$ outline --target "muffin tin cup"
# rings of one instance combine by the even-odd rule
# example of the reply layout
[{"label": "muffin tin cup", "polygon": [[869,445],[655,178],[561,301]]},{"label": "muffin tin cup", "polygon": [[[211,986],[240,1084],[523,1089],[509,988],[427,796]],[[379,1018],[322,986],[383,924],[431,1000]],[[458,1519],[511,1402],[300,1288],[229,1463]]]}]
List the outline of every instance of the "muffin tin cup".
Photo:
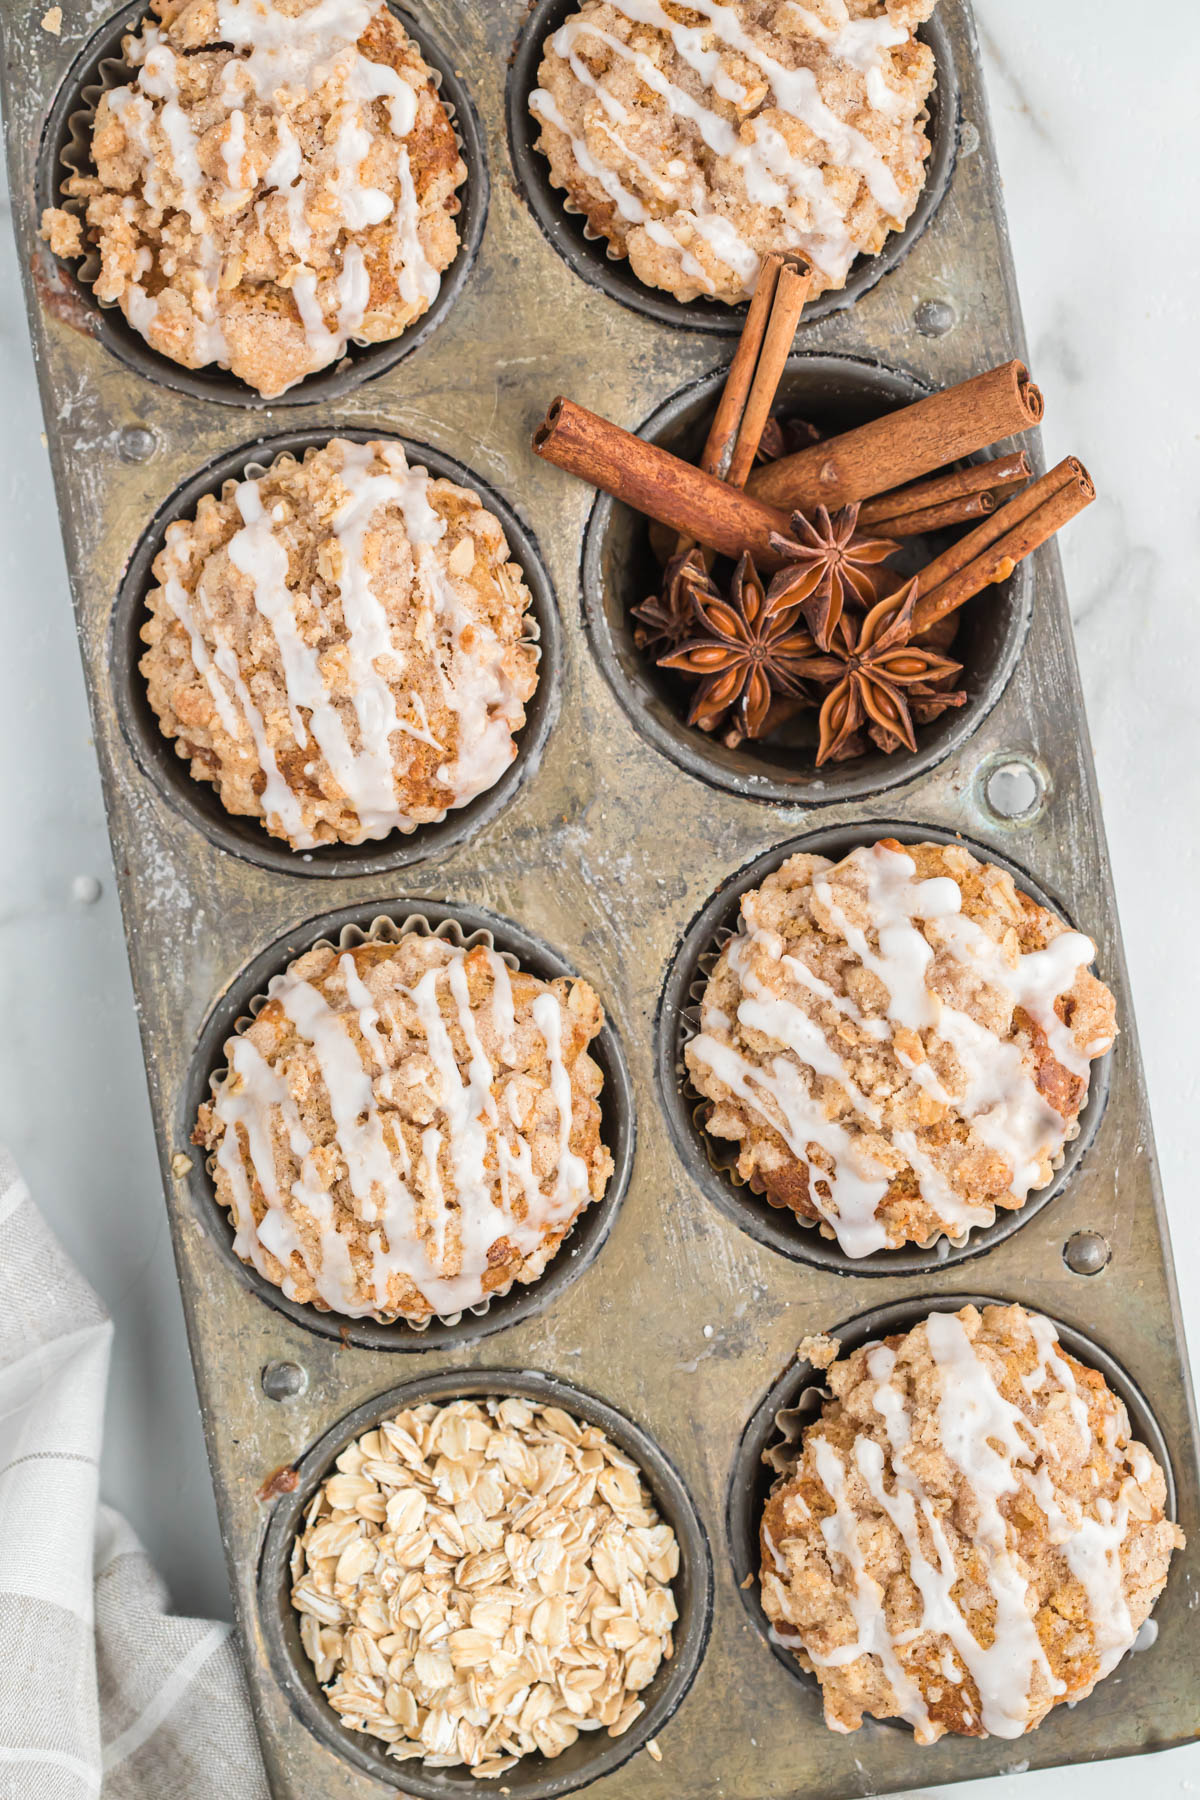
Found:
[{"label": "muffin tin cup", "polygon": [[[265,397],[238,377],[214,364],[190,370],[151,347],[126,319],[117,303],[99,301],[92,285],[99,271],[99,256],[91,245],[83,258],[55,263],[77,298],[88,333],[135,373],[182,393],[219,404],[257,410],[341,400],[365,382],[386,372],[426,341],[448,313],[468,279],[481,242],[487,214],[490,186],[482,128],[453,56],[423,20],[388,0],[390,8],[420,50],[451,120],[468,174],[459,191],[458,252],[441,277],[438,293],[426,311],[397,337],[378,343],[351,343],[339,361],[302,379],[280,395]],[[72,175],[94,173],[90,144],[95,109],[103,92],[126,82],[131,72],[123,51],[123,40],[151,18],[146,0],[135,0],[100,26],[69,70],[52,103],[43,128],[35,174],[35,196],[38,218],[46,207],[60,206],[82,218],[86,203],[62,196],[62,183]]]},{"label": "muffin tin cup", "polygon": [[582,1733],[576,1743],[554,1760],[530,1753],[484,1790],[511,1793],[519,1800],[553,1800],[616,1770],[666,1725],[687,1694],[702,1661],[709,1636],[713,1606],[713,1575],[709,1544],[690,1494],[672,1463],[645,1430],[580,1387],[552,1375],[499,1369],[444,1372],[403,1385],[371,1400],[339,1421],[297,1461],[297,1489],[275,1504],[263,1541],[257,1580],[258,1619],[271,1670],[295,1717],[328,1749],[360,1771],[421,1800],[448,1800],[481,1790],[468,1768],[428,1770],[420,1760],[394,1761],[379,1740],[348,1730],[327,1702],[300,1639],[298,1616],[290,1602],[292,1546],[313,1496],[346,1445],[398,1411],[425,1403],[514,1395],[536,1404],[551,1405],[600,1428],[640,1469],[662,1519],[673,1528],[680,1547],[680,1571],[671,1585],[679,1615],[674,1631],[674,1651],[642,1694],[646,1709],[622,1736],[611,1739],[605,1730]]},{"label": "muffin tin cup", "polygon": [[[235,1253],[230,1215],[219,1201],[207,1158],[193,1150],[187,1184],[193,1211],[229,1269],[262,1300],[308,1332],[364,1349],[406,1352],[449,1348],[484,1338],[540,1313],[596,1259],[607,1239],[628,1185],[636,1140],[633,1094],[624,1055],[612,1025],[607,1022],[588,1049],[605,1078],[599,1098],[602,1140],[611,1152],[614,1168],[603,1196],[584,1209],[539,1277],[527,1284],[517,1282],[462,1313],[432,1318],[424,1325],[351,1317],[294,1301]],[[415,900],[382,917],[378,903],[348,907],[306,922],[266,948],[229,984],[202,1027],[177,1109],[176,1142],[189,1144],[200,1105],[210,1099],[215,1081],[226,1072],[225,1044],[253,1021],[269,998],[271,983],[302,955],[321,944],[344,950],[368,942],[394,942],[407,933],[441,937],[465,949],[482,943],[500,953],[510,965],[548,981],[576,975],[546,944],[513,922],[472,906]]]},{"label": "muffin tin cup", "polygon": [[[215,459],[178,487],[160,507],[132,553],[121,580],[109,628],[109,671],[121,730],[133,758],[163,799],[217,847],[274,873],[326,878],[387,873],[450,850],[483,828],[503,811],[538,765],[558,710],[562,658],[561,629],[554,591],[533,534],[499,495],[453,458],[432,447],[385,430],[341,427],[287,433],[256,440]],[[471,490],[498,519],[533,600],[526,617],[526,634],[539,648],[538,685],[526,706],[526,723],[515,736],[517,754],[496,783],[462,807],[449,810],[442,820],[358,844],[324,844],[304,853],[269,835],[262,820],[228,813],[211,783],[195,779],[154,716],[138,664],[147,649],[139,633],[150,617],[145,598],[156,582],[151,567],[165,543],[167,526],[176,519],[193,517],[202,496],[221,493],[224,484],[273,469],[284,456],[301,460],[307,450],[325,445],[336,435],[359,444],[380,439],[399,443],[411,463]]]},{"label": "muffin tin cup", "polygon": [[759,1243],[784,1256],[848,1276],[926,1275],[981,1255],[1013,1235],[1051,1203],[1070,1182],[1093,1143],[1107,1102],[1111,1077],[1112,1051],[1092,1063],[1088,1097],[1054,1178],[1015,1211],[998,1211],[995,1221],[957,1241],[940,1232],[928,1245],[908,1245],[851,1259],[836,1240],[823,1237],[816,1222],[804,1220],[787,1208],[776,1208],[736,1176],[737,1142],[710,1137],[699,1122],[705,1099],[691,1084],[684,1061],[684,1047],[698,1029],[700,993],[723,945],[738,929],[741,898],[798,852],[825,856],[836,862],[856,848],[891,837],[904,844],[959,844],[980,859],[1008,872],[1020,890],[1071,925],[1066,909],[1023,869],[986,844],[940,828],[906,822],[882,821],[869,825],[843,826],[803,835],[766,852],[732,876],[697,915],[675,952],[660,996],[655,1025],[655,1073],[660,1099],[674,1144],[692,1181],[724,1214]]},{"label": "muffin tin cup", "polygon": [[[798,1357],[772,1385],[748,1419],[733,1460],[726,1497],[727,1547],[739,1596],[757,1633],[792,1677],[815,1697],[821,1692],[816,1676],[804,1670],[776,1634],[763,1609],[759,1584],[761,1515],[774,1484],[797,1460],[805,1426],[816,1419],[829,1395],[825,1371]],[[1165,1437],[1145,1396],[1119,1362],[1092,1337],[1048,1314],[1064,1349],[1082,1364],[1098,1371],[1127,1408],[1133,1438],[1147,1446],[1163,1470],[1167,1488],[1166,1513],[1176,1518],[1175,1479]],[[897,1302],[852,1317],[844,1324],[828,1328],[828,1336],[838,1340],[840,1358],[873,1341],[909,1331],[934,1312],[952,1313],[965,1306],[1010,1305],[1012,1299],[997,1295],[941,1295]],[[911,1729],[902,1719],[877,1721],[907,1733]],[[1040,1729],[1052,1726],[1053,1713]]]},{"label": "muffin tin cup", "polygon": [[[1032,619],[1033,579],[1030,561],[1020,563],[1007,583],[992,586],[962,609],[959,638],[948,653],[963,664],[967,703],[916,729],[918,751],[887,756],[873,749],[852,761],[815,768],[813,747],[789,748],[763,742],[730,750],[717,736],[686,725],[689,684],[659,667],[634,644],[632,607],[661,585],[661,570],[651,550],[647,522],[629,507],[601,492],[594,503],[585,532],[581,560],[581,579],[586,625],[594,655],[612,691],[640,737],[684,771],[710,785],[754,800],[809,806],[840,804],[906,786],[932,771],[971,737],[999,701],[1017,665]],[[811,420],[828,433],[845,430],[923,398],[929,390],[903,370],[858,357],[802,354],[790,357],[778,390],[782,412]],[[693,462],[698,458],[725,379],[724,368],[681,389],[648,417],[637,434]],[[953,533],[908,540],[896,568],[911,574],[952,541]],[[817,713],[812,710],[810,734],[815,747]]]},{"label": "muffin tin cup", "polygon": [[[613,252],[604,237],[591,232],[582,214],[551,184],[549,159],[534,147],[541,130],[527,103],[536,87],[545,40],[579,9],[579,0],[533,0],[510,56],[506,104],[509,151],[519,190],[545,238],[580,278],[619,303],[667,326],[735,337],[743,326],[747,305],[733,306],[705,297],[685,304],[667,292],[644,285],[633,272],[626,258]],[[924,186],[910,219],[901,231],[890,234],[879,254],[856,258],[843,289],[825,292],[804,308],[802,327],[849,308],[902,262],[934,217],[950,183],[957,155],[961,116],[959,84],[949,33],[937,13],[917,33],[933,50],[937,67],[937,82],[930,97],[927,133],[931,145]]]}]

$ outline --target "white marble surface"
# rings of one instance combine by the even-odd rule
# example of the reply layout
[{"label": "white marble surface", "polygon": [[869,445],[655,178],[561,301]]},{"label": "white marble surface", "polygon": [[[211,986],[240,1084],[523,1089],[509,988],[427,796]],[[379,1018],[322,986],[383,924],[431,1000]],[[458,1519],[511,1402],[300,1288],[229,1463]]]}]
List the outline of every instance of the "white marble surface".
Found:
[{"label": "white marble surface", "polygon": [[[1200,811],[1195,780],[1200,619],[1195,573],[1200,371],[1188,306],[1200,278],[1200,245],[1189,219],[1187,172],[1200,157],[1200,115],[1193,92],[1200,19],[1194,0],[1158,0],[1152,32],[1131,31],[1127,1],[976,0],[1033,366],[1048,399],[1048,454],[1081,453],[1094,473],[1102,499],[1066,537],[1064,552],[1184,1299],[1200,1346],[1200,1232],[1186,1147],[1199,1100],[1191,1023],[1200,1013],[1200,959],[1190,952],[1200,874]],[[130,991],[48,469],[9,232],[0,230],[0,486],[7,522],[0,553],[0,1055],[0,1134],[14,1149],[47,1216],[115,1314],[117,1333],[103,1476],[105,1497],[128,1513],[164,1572],[180,1610],[227,1613],[228,1597],[156,1166]],[[1200,1791],[1200,1745],[1135,1765],[1109,1764],[937,1790],[973,1800],[1121,1800],[1131,1782],[1156,1797]]]}]

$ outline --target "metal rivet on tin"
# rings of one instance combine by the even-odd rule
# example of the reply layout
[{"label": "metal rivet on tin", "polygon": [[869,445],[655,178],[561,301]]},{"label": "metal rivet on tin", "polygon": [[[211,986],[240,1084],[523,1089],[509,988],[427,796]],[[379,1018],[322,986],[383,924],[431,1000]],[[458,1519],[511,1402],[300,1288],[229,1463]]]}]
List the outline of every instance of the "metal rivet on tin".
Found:
[{"label": "metal rivet on tin", "polygon": [[948,302],[941,300],[925,300],[917,306],[914,313],[914,323],[918,331],[923,335],[931,337],[939,337],[949,332],[957,321],[957,315],[953,306]]},{"label": "metal rivet on tin", "polygon": [[271,1400],[282,1401],[297,1397],[306,1391],[308,1384],[308,1373],[303,1366],[291,1361],[274,1361],[264,1366],[261,1376],[261,1384],[264,1392]]},{"label": "metal rivet on tin", "polygon": [[1028,824],[1038,818],[1044,809],[1049,786],[1047,771],[1034,756],[1019,752],[1000,751],[987,758],[978,771],[977,787],[982,810],[1001,823]]},{"label": "metal rivet on tin", "polygon": [[146,426],[127,426],[120,433],[118,439],[118,453],[122,460],[128,463],[135,464],[146,462],[153,456],[158,446],[158,440],[156,434]]},{"label": "metal rivet on tin", "polygon": [[1111,1258],[1111,1250],[1107,1241],[1101,1234],[1091,1231],[1079,1231],[1066,1241],[1063,1252],[1064,1262],[1073,1273],[1083,1276],[1099,1274],[1108,1264]]},{"label": "metal rivet on tin", "polygon": [[958,145],[960,156],[968,156],[978,150],[980,143],[980,134],[978,129],[971,121],[964,121],[960,127]]}]

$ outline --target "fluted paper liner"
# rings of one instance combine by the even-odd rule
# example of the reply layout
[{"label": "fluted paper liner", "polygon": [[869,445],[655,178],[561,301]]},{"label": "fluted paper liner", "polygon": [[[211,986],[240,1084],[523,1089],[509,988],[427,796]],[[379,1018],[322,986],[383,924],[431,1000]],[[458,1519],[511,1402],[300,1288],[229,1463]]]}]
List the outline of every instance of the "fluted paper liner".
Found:
[{"label": "fluted paper liner", "polygon": [[[314,949],[350,950],[368,943],[396,943],[409,934],[440,938],[467,952],[480,944],[499,955],[514,974],[522,969],[517,955],[497,948],[492,932],[482,928],[466,935],[453,917],[434,925],[421,912],[410,912],[399,922],[385,914],[375,918],[366,930],[352,923],[343,927],[336,938],[318,937],[299,954],[303,955]],[[533,1279],[519,1284],[534,1287],[552,1261],[562,1254],[580,1218],[593,1206],[601,1205],[608,1197],[607,1187],[604,1195],[586,1202],[552,1252],[539,1252],[523,1263],[526,1271],[540,1262]],[[365,1314],[362,1319],[384,1325],[403,1324],[415,1332],[425,1331],[435,1318],[448,1328],[460,1324],[465,1313],[460,1311],[449,1314],[432,1314],[418,1318],[405,1314]],[[240,1035],[251,1025],[300,957],[294,958],[271,979],[265,992],[253,995],[247,1004],[247,1012],[236,1019],[229,1037]],[[506,1284],[493,1290],[482,1302],[465,1310],[475,1317],[485,1316],[493,1302],[506,1296],[518,1282],[515,1273]],[[212,1070],[207,1084],[215,1100],[220,1082],[230,1074],[227,1063]],[[215,1188],[216,1152],[206,1157],[205,1168]],[[343,1316],[315,1301],[306,1304],[332,1316]]]}]

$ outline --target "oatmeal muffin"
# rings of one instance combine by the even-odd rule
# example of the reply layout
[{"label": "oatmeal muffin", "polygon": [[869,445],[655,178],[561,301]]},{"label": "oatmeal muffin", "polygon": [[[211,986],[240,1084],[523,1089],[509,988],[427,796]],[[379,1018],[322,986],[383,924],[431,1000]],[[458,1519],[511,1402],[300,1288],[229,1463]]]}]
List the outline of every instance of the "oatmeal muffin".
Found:
[{"label": "oatmeal muffin", "polygon": [[935,9],[933,0],[694,0],[585,0],[548,39],[530,107],[541,128],[537,145],[549,158],[551,182],[644,283],[688,301],[704,295],[735,305],[751,294],[762,257],[769,252],[801,252],[814,266],[813,294],[843,287],[856,255],[878,253],[889,234],[905,225],[923,188],[928,149],[926,104],[936,78],[933,54],[913,34]]},{"label": "oatmeal muffin", "polygon": [[640,1472],[600,1429],[560,1410],[511,1397],[420,1405],[386,1420],[345,1449],[309,1508],[294,1548],[292,1601],[300,1616],[300,1637],[331,1705],[348,1728],[382,1739],[393,1758],[438,1767],[468,1766],[480,1780],[500,1775],[527,1754],[556,1758],[586,1730],[621,1736],[646,1709],[641,1695],[671,1651],[676,1608],[670,1586],[681,1560],[674,1531],[660,1519]]},{"label": "oatmeal muffin", "polygon": [[1165,1584],[1171,1554],[1185,1539],[1167,1517],[1164,1473],[1146,1447],[1131,1439],[1127,1410],[1098,1374],[1064,1352],[1050,1321],[1015,1304],[933,1315],[909,1332],[857,1350],[828,1371],[833,1399],[804,1434],[796,1467],[774,1486],[761,1523],[762,1601],[776,1636],[821,1684],[827,1725],[840,1732],[857,1730],[865,1716],[904,1718],[924,1745],[947,1733],[1014,1738],[1036,1727],[1055,1705],[1084,1699],[1129,1649]]},{"label": "oatmeal muffin", "polygon": [[442,819],[494,785],[518,753],[514,739],[536,686],[538,650],[526,633],[530,596],[498,522],[473,492],[408,465],[401,445],[383,440],[361,445],[335,438],[299,463],[283,457],[265,474],[201,499],[195,519],[173,522],[152,568],[159,584],[149,594],[141,668],[152,710],[196,779],[213,783],[227,812],[254,817],[298,851],[331,842],[355,844]]},{"label": "oatmeal muffin", "polygon": [[1088,971],[1095,945],[1019,891],[1006,871],[978,862],[962,845],[902,845],[887,838],[834,864],[819,856],[796,854],[741,900],[741,928],[723,948],[702,995],[699,1031],[684,1050],[691,1081],[711,1103],[705,1129],[739,1144],[737,1173],[775,1206],[790,1208],[855,1258],[909,1242],[927,1245],[941,1234],[956,1239],[993,1222],[997,1208],[1018,1209],[1059,1167],[1088,1093],[1091,1062],[1110,1048],[1116,1031],[1113,995]]},{"label": "oatmeal muffin", "polygon": [[392,340],[428,309],[458,245],[456,192],[467,173],[433,73],[383,0],[152,0],[158,19],[124,41],[131,81],[102,93],[90,137],[95,172],[68,178],[62,192],[78,206],[46,211],[41,230],[59,257],[86,256],[99,267],[92,283],[101,302],[114,303],[154,349],[190,369],[218,363],[270,398],[342,357],[348,343]]},{"label": "oatmeal muffin", "polygon": [[259,1015],[225,1044],[227,1063],[200,1112],[193,1140],[208,1153],[218,1201],[231,1212],[237,1254],[293,1300],[351,1317],[404,1318],[415,1324],[458,1313],[540,1276],[581,1212],[604,1192],[614,1164],[600,1137],[602,1072],[586,1052],[605,1022],[597,996],[583,980],[546,982],[509,966],[484,944],[467,951],[442,938],[409,931],[396,942],[370,941],[346,951],[318,944],[275,980]]}]

